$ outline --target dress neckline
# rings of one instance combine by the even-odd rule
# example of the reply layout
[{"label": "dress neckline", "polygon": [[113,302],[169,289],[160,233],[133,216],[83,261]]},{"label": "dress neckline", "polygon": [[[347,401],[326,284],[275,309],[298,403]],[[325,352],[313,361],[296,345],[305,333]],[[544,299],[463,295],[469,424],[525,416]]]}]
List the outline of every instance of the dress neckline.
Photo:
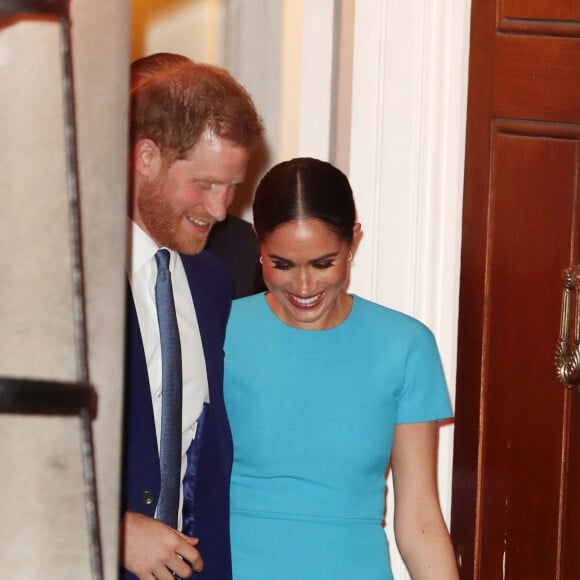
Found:
[{"label": "dress neckline", "polygon": [[352,317],[355,309],[355,305],[358,300],[358,296],[354,294],[348,294],[352,299],[351,307],[347,315],[341,322],[334,326],[322,329],[312,329],[296,327],[284,321],[277,316],[270,306],[267,299],[268,291],[264,291],[261,296],[263,303],[271,318],[282,326],[291,330],[313,334],[327,333],[341,329],[345,327]]}]

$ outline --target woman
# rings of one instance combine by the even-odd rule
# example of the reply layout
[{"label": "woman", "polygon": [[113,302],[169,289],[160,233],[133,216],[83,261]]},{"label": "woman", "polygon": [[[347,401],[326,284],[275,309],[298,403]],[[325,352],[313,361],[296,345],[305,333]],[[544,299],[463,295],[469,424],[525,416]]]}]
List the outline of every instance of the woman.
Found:
[{"label": "woman", "polygon": [[437,420],[452,415],[438,352],[432,333],[417,320],[346,292],[353,253],[361,235],[348,178],[330,164],[306,157],[281,163],[269,171],[258,186],[253,207],[254,225],[260,246],[266,293],[234,301],[226,341],[225,396],[234,442],[234,463],[231,487],[231,531],[234,580],[392,580],[384,527],[385,473],[390,459],[394,483],[396,543],[414,580],[458,579],[451,541],[441,514],[436,485]]}]

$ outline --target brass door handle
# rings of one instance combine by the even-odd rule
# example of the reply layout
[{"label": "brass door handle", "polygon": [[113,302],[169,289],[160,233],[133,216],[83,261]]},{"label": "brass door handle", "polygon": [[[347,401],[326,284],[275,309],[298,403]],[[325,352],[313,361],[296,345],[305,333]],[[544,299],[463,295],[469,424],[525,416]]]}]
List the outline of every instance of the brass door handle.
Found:
[{"label": "brass door handle", "polygon": [[[565,387],[570,388],[575,386],[580,388],[580,265],[567,267],[562,273],[563,283],[563,291],[560,330],[560,334],[557,344],[555,359],[555,366],[557,378]],[[572,328],[571,318],[574,318]]]}]

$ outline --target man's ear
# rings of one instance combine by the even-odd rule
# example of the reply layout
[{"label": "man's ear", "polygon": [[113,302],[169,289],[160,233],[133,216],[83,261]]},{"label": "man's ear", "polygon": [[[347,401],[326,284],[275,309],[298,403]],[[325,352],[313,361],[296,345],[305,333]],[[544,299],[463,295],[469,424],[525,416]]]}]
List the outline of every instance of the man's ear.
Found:
[{"label": "man's ear", "polygon": [[155,177],[159,169],[160,157],[160,150],[153,140],[147,138],[143,138],[138,140],[133,149],[133,154],[134,170],[141,176],[150,178]]}]

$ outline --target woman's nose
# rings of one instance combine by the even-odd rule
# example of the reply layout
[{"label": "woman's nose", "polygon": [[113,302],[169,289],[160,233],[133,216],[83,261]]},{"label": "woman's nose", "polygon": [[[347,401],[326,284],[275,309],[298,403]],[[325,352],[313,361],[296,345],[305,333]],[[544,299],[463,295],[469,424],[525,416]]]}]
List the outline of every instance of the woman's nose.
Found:
[{"label": "woman's nose", "polygon": [[304,296],[308,296],[312,291],[312,279],[311,274],[308,267],[298,269],[298,278],[297,282],[298,290],[297,294]]}]

